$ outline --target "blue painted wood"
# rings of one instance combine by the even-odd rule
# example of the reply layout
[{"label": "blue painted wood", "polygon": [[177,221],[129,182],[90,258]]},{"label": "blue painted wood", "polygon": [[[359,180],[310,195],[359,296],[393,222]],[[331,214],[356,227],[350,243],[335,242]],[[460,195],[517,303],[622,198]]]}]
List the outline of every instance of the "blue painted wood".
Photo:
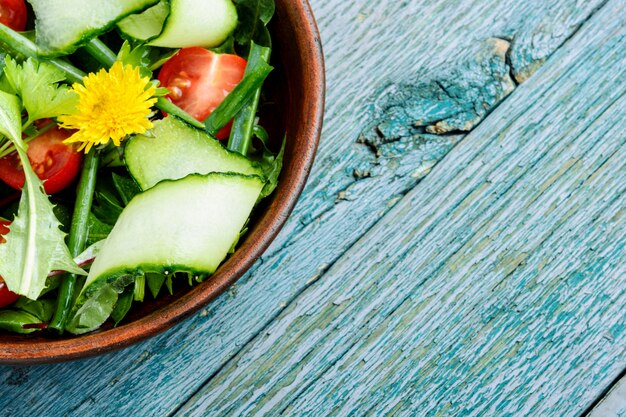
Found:
[{"label": "blue painted wood", "polygon": [[338,261],[317,284],[309,288],[187,403],[178,415],[374,415],[575,415],[591,404],[606,387],[597,381],[613,380],[624,368],[626,247],[624,208],[626,204],[626,136],[622,130],[626,107],[626,54],[626,5],[614,1],[605,7],[558,53],[434,168],[433,172]]},{"label": "blue painted wood", "polygon": [[588,417],[622,417],[626,416],[626,377],[620,380],[602,400],[590,413]]},{"label": "blue painted wood", "polygon": [[[606,1],[503,2],[496,0],[452,0],[371,3],[363,0],[313,2],[327,53],[329,92],[326,126],[318,159],[311,181],[287,227],[263,258],[237,287],[199,314],[168,333],[127,350],[86,361],[41,367],[0,368],[3,395],[0,399],[0,415],[168,415],[201,390],[183,410],[198,413],[211,395],[201,388],[208,382],[230,399],[238,393],[219,382],[241,377],[247,368],[259,377],[240,388],[251,393],[252,386],[267,399],[249,407],[259,409],[285,403],[266,382],[287,371],[259,367],[259,358],[274,348],[278,366],[284,363],[279,353],[310,349],[310,338],[327,329],[328,311],[350,312],[336,333],[367,339],[363,332],[352,334],[355,317],[388,322],[394,317],[380,306],[395,305],[406,297],[392,292],[389,299],[361,297],[362,291],[351,297],[338,294],[336,285],[356,286],[365,279],[354,270],[356,265],[390,268],[388,254],[376,254],[388,231],[417,230],[412,222],[405,224],[414,213],[397,210],[411,200],[403,199],[466,134],[455,130],[472,130],[481,120],[490,121],[489,113],[503,99],[512,120],[520,117],[520,125],[537,123],[523,106],[536,100],[532,94],[508,104],[517,94],[513,80],[524,81]],[[289,400],[296,395],[284,383],[304,381],[297,394],[327,383],[310,361],[304,361],[304,373],[277,385]],[[406,371],[406,361],[393,362],[374,352],[364,360],[342,365],[352,376],[371,377],[373,358]],[[620,365],[608,352],[606,369],[599,369],[594,384],[600,388]],[[571,70],[581,78],[585,68],[603,68],[582,60],[563,64],[562,71]],[[562,100],[576,99],[581,110],[594,111],[583,98],[590,92],[571,90]],[[396,270],[391,278],[406,283],[414,274]],[[345,351],[345,345],[322,345],[331,356]],[[276,329],[285,326],[291,333],[301,325],[302,331],[289,340]],[[398,256],[413,256],[403,243],[395,240]],[[565,114],[551,121],[556,125],[574,122]],[[404,98],[394,106],[388,95],[398,91]],[[609,27],[597,29],[596,38],[612,35]],[[333,394],[325,392],[318,401],[334,404]],[[463,149],[473,155],[480,150],[473,141]],[[300,316],[293,314],[304,302],[309,309]],[[617,56],[605,58],[607,68],[614,66]],[[542,91],[547,95],[558,95],[559,87]],[[419,194],[425,202],[438,194]],[[429,121],[413,131],[416,120]],[[385,215],[387,220],[365,235]],[[499,311],[495,298],[491,303],[494,314]],[[614,21],[615,10],[602,18]],[[583,51],[588,41],[582,40],[577,48]],[[370,279],[374,289],[383,281]],[[428,305],[415,295],[418,305]],[[409,300],[401,308],[411,310]],[[332,360],[323,366],[334,369]],[[445,181],[456,183],[452,174]],[[364,385],[364,393],[373,386]]]}]

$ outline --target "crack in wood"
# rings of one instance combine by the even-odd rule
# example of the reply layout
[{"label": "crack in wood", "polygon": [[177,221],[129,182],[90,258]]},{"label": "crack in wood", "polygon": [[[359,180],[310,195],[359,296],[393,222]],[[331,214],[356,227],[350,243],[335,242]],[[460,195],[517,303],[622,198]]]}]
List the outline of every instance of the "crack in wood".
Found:
[{"label": "crack in wood", "polygon": [[394,84],[384,87],[373,100],[375,107],[374,114],[370,117],[373,121],[360,135],[357,142],[367,145],[378,158],[381,146],[400,140],[404,137],[423,137],[425,133],[434,135],[468,133],[506,97],[514,90],[516,85],[510,75],[511,70],[507,62],[507,54],[510,48],[510,42],[499,38],[490,38],[474,46],[475,51],[469,55],[469,59],[459,62],[451,61],[443,65],[440,76],[414,84]]}]

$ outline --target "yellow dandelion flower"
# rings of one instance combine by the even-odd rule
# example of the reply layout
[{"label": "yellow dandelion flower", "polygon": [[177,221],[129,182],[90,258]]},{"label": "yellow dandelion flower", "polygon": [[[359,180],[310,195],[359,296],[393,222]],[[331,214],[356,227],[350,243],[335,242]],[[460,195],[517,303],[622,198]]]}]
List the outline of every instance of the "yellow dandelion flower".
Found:
[{"label": "yellow dandelion flower", "polygon": [[79,150],[83,150],[87,153],[94,146],[105,144],[112,140],[116,146],[120,146],[123,138],[132,134],[142,134],[153,127],[148,117],[152,112],[151,107],[156,103],[157,99],[153,97],[156,91],[156,87],[150,83],[150,78],[140,76],[139,68],[134,68],[129,65],[124,66],[119,60],[107,71],[103,69],[96,73],[91,73],[83,79],[84,85],[77,83],[71,88],[79,95],[79,102],[75,113],[59,117],[62,128],[78,130],[64,142],[69,143],[80,143]]}]

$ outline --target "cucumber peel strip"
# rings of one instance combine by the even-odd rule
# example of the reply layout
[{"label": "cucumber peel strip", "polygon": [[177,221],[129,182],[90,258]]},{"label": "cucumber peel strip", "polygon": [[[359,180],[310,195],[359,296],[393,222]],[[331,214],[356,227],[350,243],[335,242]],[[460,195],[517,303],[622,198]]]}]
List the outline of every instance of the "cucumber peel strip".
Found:
[{"label": "cucumber peel strip", "polygon": [[57,5],[51,5],[51,0],[28,0],[34,10],[36,18],[35,22],[37,43],[40,51],[40,55],[48,57],[56,57],[69,54],[96,37],[114,27],[117,22],[128,16],[145,10],[155,5],[160,0],[108,0],[104,2],[100,0],[63,0],[63,5],[58,5],[62,2],[57,0]]},{"label": "cucumber peel strip", "polygon": [[[229,173],[213,173],[206,175],[193,174],[179,180],[167,180],[134,198],[123,213],[91,268],[87,281],[72,310],[72,314],[65,329],[74,334],[81,334],[96,329],[111,315],[121,293],[139,277],[143,277],[147,273],[160,273],[169,277],[178,272],[190,273],[198,282],[212,275],[228,254],[233,242],[238,239],[266,182],[257,176],[247,176]],[[142,232],[155,243],[151,245],[142,245],[140,239]],[[194,210],[200,210],[204,215],[199,218]]]}]

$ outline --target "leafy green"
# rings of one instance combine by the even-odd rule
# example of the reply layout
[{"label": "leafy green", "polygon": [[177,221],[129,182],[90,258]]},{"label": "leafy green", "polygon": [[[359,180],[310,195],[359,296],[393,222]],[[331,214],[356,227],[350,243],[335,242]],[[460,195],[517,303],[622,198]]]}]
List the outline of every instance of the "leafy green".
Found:
[{"label": "leafy green", "polygon": [[26,153],[26,145],[21,137],[20,103],[16,96],[0,91],[0,133],[6,135],[16,148],[24,169],[25,181],[17,214],[10,227],[10,233],[5,236],[6,243],[0,246],[0,275],[4,277],[8,287],[14,292],[32,299],[37,299],[45,286],[47,277],[52,270],[61,270],[84,275],[84,271],[75,264],[64,241],[65,235],[60,229],[61,225],[53,213],[53,207],[43,189],[42,182],[33,171]]},{"label": "leafy green", "polygon": [[37,317],[25,311],[5,310],[0,310],[0,329],[8,330],[14,333],[23,334],[27,334],[42,330],[37,328],[28,328],[28,325],[37,324],[42,322]]},{"label": "leafy green", "polygon": [[110,225],[114,225],[121,214],[124,207],[124,205],[120,198],[113,181],[112,176],[108,175],[102,175],[98,178],[92,206],[92,213],[101,221]]},{"label": "leafy green", "polygon": [[103,222],[98,219],[93,213],[89,213],[88,222],[88,232],[87,245],[92,245],[102,240],[107,238],[113,228],[113,226]]},{"label": "leafy green", "polygon": [[21,104],[18,98],[14,95],[0,91],[0,133],[14,142],[23,150],[27,148],[21,137],[22,132],[21,113]]},{"label": "leafy green", "polygon": [[[121,214],[123,209],[133,197],[141,191],[136,182],[127,176],[121,175],[115,172],[105,171],[98,179],[92,207],[92,212],[95,216],[96,220],[107,225],[114,225]],[[101,231],[105,231],[108,236],[108,231],[95,221],[90,220],[90,227],[95,227]]]},{"label": "leafy green", "polygon": [[278,185],[278,179],[282,170],[286,141],[286,137],[283,141],[280,152],[274,157],[269,151],[265,150],[262,165],[267,181],[261,192],[260,199],[262,199],[272,194]]},{"label": "leafy green", "polygon": [[164,52],[158,48],[151,48],[151,63],[149,68],[151,71],[155,71],[159,69],[168,61],[181,50],[178,49],[167,50]]},{"label": "leafy green", "polygon": [[27,298],[22,297],[10,307],[13,310],[20,310],[31,314],[39,319],[39,322],[45,322],[49,321],[52,316],[54,312],[55,306],[55,302],[52,300],[43,299],[45,300],[31,300]]},{"label": "leafy green", "polygon": [[6,56],[4,72],[7,81],[11,88],[21,99],[24,107],[28,114],[28,125],[34,121],[39,119],[55,117],[73,112],[78,102],[78,95],[72,91],[66,85],[58,84],[66,80],[65,73],[50,64],[30,58],[21,65],[11,58]]},{"label": "leafy green", "polygon": [[239,19],[239,24],[235,31],[235,39],[238,44],[247,47],[252,40],[259,45],[267,47],[271,47],[271,43],[269,33],[266,26],[274,15],[275,9],[275,4],[274,0],[234,0],[234,3],[237,8]]},{"label": "leafy green", "polygon": [[120,197],[125,206],[138,194],[141,193],[141,190],[137,183],[134,180],[127,176],[120,175],[116,173],[112,174],[113,183],[120,196]]},{"label": "leafy green", "polygon": [[65,328],[69,332],[73,334],[82,334],[93,330],[101,326],[111,314],[118,299],[120,293],[123,292],[123,288],[119,290],[110,285],[106,285],[101,288],[78,309],[70,318]]},{"label": "leafy green", "polygon": [[42,324],[46,323],[51,319],[55,306],[54,300],[41,300],[35,301],[22,297],[7,310],[0,311],[0,329],[8,330],[16,333],[27,334],[41,330],[43,328]]},{"label": "leafy green", "polygon": [[236,54],[235,45],[235,40],[233,35],[231,34],[222,44],[216,47],[210,49],[214,52],[218,54]]},{"label": "leafy green", "polygon": [[119,297],[111,314],[111,318],[112,318],[116,326],[120,323],[129,311],[132,305],[134,296],[134,288],[129,285]]},{"label": "leafy green", "polygon": [[152,71],[150,68],[153,63],[152,61],[151,48],[143,44],[141,44],[133,48],[128,41],[125,41],[118,54],[117,59],[126,65],[129,65],[140,68],[141,76],[152,78]]}]

